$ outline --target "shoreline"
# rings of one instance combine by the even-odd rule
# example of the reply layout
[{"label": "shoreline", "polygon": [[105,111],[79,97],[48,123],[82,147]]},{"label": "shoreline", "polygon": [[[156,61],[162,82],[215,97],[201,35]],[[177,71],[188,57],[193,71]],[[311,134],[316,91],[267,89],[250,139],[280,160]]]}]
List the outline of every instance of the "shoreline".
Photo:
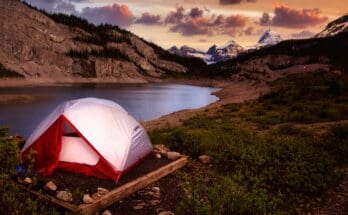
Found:
[{"label": "shoreline", "polygon": [[[205,111],[208,111],[229,103],[242,103],[246,101],[257,99],[261,95],[269,91],[269,87],[265,82],[261,82],[246,80],[234,80],[200,79],[178,78],[169,78],[167,79],[150,79],[145,82],[122,82],[98,80],[85,80],[61,82],[59,81],[44,82],[41,80],[19,80],[17,79],[9,81],[8,79],[1,79],[6,82],[0,86],[0,88],[11,87],[24,87],[47,86],[67,86],[89,84],[151,84],[155,83],[160,84],[180,84],[205,87],[209,87],[220,88],[216,91],[211,93],[219,98],[217,101],[200,108],[186,109],[167,114],[151,120],[141,121],[141,123],[148,132],[155,129],[171,128],[179,125],[185,120]],[[13,95],[8,95],[0,97],[0,104],[4,104],[9,101],[19,101],[20,98],[25,97],[32,97],[29,99],[24,100],[26,101],[34,101],[37,99],[42,99],[28,94],[23,95],[15,94]]]},{"label": "shoreline", "polygon": [[147,131],[151,131],[157,129],[167,129],[175,127],[180,125],[186,120],[199,114],[204,112],[208,112],[213,110],[224,105],[232,103],[242,103],[247,101],[254,100],[258,99],[261,95],[266,93],[270,91],[269,86],[264,82],[257,82],[246,80],[228,80],[230,81],[222,80],[200,79],[195,80],[185,79],[166,79],[163,83],[186,84],[197,86],[211,87],[220,88],[220,89],[212,93],[220,99],[216,101],[200,108],[190,109],[186,109],[171,113],[152,120],[145,121],[141,122],[141,123]]}]

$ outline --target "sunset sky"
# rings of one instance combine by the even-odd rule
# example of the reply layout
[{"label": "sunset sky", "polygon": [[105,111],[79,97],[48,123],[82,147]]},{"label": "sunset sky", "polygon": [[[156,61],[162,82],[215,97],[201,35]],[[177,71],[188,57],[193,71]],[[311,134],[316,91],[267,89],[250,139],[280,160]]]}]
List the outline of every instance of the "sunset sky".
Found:
[{"label": "sunset sky", "polygon": [[231,40],[235,40],[243,46],[249,46],[255,44],[262,33],[269,28],[279,33],[283,39],[309,37],[321,31],[328,22],[347,13],[348,9],[347,0],[283,0],[279,1],[269,0],[148,0],[33,0],[24,0],[34,6],[53,12],[60,12],[81,16],[96,24],[103,23],[115,24],[127,29],[140,36],[165,48],[175,45],[179,46],[186,45],[203,50],[208,49],[212,44],[222,45]]}]

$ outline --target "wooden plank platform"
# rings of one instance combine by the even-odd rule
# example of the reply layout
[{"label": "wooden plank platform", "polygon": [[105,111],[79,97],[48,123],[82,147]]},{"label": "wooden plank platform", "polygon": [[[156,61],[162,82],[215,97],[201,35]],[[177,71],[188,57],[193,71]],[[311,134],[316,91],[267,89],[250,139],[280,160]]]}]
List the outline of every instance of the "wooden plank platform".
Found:
[{"label": "wooden plank platform", "polygon": [[124,198],[140,190],[153,183],[170,174],[176,170],[186,165],[188,161],[188,157],[182,157],[160,168],[138,178],[114,189],[109,192],[101,197],[90,204],[85,204],[77,205],[59,200],[52,196],[35,191],[23,185],[18,184],[19,187],[27,191],[41,199],[52,203],[60,206],[75,213],[85,214],[87,215],[94,214],[99,211]]}]

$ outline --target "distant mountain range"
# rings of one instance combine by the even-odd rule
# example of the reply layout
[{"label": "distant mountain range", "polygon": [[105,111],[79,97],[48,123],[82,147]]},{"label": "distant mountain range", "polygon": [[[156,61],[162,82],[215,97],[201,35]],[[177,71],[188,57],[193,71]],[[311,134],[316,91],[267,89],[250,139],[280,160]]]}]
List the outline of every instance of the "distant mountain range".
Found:
[{"label": "distant mountain range", "polygon": [[247,50],[254,49],[258,49],[258,48],[278,44],[282,39],[278,33],[274,31],[269,29],[262,34],[257,44],[248,48],[244,48],[235,41],[234,40],[228,41],[225,45],[221,46],[214,45],[209,48],[206,52],[195,49],[191,47],[185,45],[180,48],[174,46],[167,50],[170,52],[177,55],[189,57],[197,57],[202,59],[208,64],[213,64],[219,62],[221,62],[232,59]]},{"label": "distant mountain range", "polygon": [[[283,40],[280,35],[276,32],[270,29],[268,29],[261,35],[258,41],[255,45],[243,48],[235,41],[229,41],[226,45],[219,47],[215,45],[211,46],[206,52],[194,49],[188,46],[182,46],[180,49],[175,46],[171,47],[168,51],[173,54],[189,57],[197,57],[202,59],[208,64],[212,64],[225,61],[236,58],[239,54],[243,53],[248,52],[262,48],[272,46],[277,44]],[[335,35],[342,32],[348,32],[348,14],[347,14],[329,23],[325,29],[321,32],[313,37],[326,37]]]}]

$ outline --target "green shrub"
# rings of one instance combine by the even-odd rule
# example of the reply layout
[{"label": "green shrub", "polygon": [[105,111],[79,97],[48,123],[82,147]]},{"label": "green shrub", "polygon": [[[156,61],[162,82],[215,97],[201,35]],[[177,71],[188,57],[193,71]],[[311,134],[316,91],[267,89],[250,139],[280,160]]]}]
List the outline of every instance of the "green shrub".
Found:
[{"label": "green shrub", "polygon": [[44,202],[37,201],[32,199],[28,193],[21,190],[12,182],[13,178],[11,177],[15,175],[15,167],[19,162],[19,158],[20,150],[19,146],[21,142],[19,138],[9,136],[9,130],[6,128],[0,128],[0,192],[0,206],[2,214],[59,214],[56,209]]},{"label": "green shrub", "polygon": [[329,152],[331,154],[332,158],[336,160],[339,164],[347,164],[348,162],[348,156],[347,158],[348,152],[348,123],[342,123],[344,124],[340,124],[332,126],[327,135],[326,135],[324,140],[319,143],[324,150]]}]

